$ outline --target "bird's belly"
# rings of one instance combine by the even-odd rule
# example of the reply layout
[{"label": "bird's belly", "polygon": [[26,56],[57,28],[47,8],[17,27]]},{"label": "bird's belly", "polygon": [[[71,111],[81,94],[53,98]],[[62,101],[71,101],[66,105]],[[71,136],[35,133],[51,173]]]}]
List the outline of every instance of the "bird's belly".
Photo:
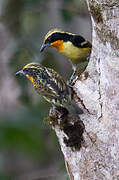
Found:
[{"label": "bird's belly", "polygon": [[64,47],[60,52],[65,56],[69,58],[72,62],[72,63],[77,64],[83,61],[85,61],[86,57],[88,57],[90,55],[91,49],[89,48],[78,48],[74,46],[71,45],[71,44],[68,44],[64,45]]}]

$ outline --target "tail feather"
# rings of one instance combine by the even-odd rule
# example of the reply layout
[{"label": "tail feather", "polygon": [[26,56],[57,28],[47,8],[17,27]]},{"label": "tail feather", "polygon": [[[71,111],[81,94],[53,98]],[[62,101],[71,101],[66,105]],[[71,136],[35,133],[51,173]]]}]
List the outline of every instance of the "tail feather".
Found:
[{"label": "tail feather", "polygon": [[80,108],[78,106],[74,101],[71,101],[71,102],[67,104],[67,109],[71,114],[75,116],[80,116],[78,115],[83,114],[83,110]]}]

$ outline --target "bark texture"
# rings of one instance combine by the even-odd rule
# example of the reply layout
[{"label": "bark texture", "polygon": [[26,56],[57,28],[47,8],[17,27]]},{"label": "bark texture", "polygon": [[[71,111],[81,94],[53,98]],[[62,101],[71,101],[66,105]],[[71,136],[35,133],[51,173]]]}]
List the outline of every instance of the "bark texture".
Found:
[{"label": "bark texture", "polygon": [[[103,0],[87,0],[89,12],[91,16],[92,26],[92,43],[93,47],[90,62],[88,67],[86,70],[89,74],[87,79],[78,81],[76,83],[74,89],[77,95],[80,99],[79,104],[80,108],[82,106],[84,110],[84,114],[81,115],[80,118],[83,123],[85,127],[83,135],[84,140],[81,146],[80,150],[75,149],[68,147],[64,140],[64,137],[69,138],[62,128],[55,126],[54,128],[58,137],[64,157],[68,173],[71,180],[119,180],[119,1]],[[72,120],[68,116],[68,120],[73,124]]]}]

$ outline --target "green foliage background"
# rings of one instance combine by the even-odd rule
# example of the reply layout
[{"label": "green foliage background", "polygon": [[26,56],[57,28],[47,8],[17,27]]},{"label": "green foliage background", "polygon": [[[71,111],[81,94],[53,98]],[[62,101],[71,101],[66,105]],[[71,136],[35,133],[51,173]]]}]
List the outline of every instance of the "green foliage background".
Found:
[{"label": "green foliage background", "polygon": [[[50,105],[41,98],[33,89],[30,83],[24,77],[15,77],[15,73],[26,64],[34,61],[39,62],[46,66],[54,69],[60,73],[65,79],[68,79],[71,73],[71,67],[67,60],[61,56],[53,49],[49,49],[42,54],[41,55],[39,50],[42,43],[43,37],[48,30],[57,27],[70,32],[80,33],[88,39],[90,39],[90,24],[86,5],[85,1],[77,0],[60,0],[62,1],[54,0],[2,0],[2,3],[0,21],[6,28],[12,38],[13,44],[11,48],[12,54],[9,59],[8,67],[11,71],[12,76],[20,92],[18,99],[19,105],[5,113],[5,111],[0,113],[0,156],[1,160],[0,165],[0,180],[23,180],[27,179],[31,180],[33,179],[64,180],[68,179],[63,160],[63,155],[61,154],[59,145],[55,134],[46,123],[43,122],[43,119],[48,116],[48,112]],[[85,22],[82,24],[77,24],[79,18],[81,18],[81,22]]]}]

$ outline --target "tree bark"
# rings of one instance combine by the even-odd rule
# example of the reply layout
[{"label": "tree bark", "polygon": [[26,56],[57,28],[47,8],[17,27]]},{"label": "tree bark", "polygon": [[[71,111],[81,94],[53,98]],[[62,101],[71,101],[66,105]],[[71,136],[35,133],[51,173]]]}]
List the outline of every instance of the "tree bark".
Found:
[{"label": "tree bark", "polygon": [[[91,16],[92,26],[92,43],[93,47],[89,64],[86,70],[89,74],[87,79],[82,80],[78,80],[75,84],[74,89],[76,93],[80,100],[79,106],[83,105],[84,114],[80,115],[80,118],[84,125],[83,140],[79,149],[73,148],[66,144],[64,140],[65,138],[69,138],[65,132],[63,128],[59,128],[59,126],[54,126],[54,128],[58,137],[62,152],[63,152],[68,174],[71,180],[119,180],[119,1],[103,0],[87,0],[88,9]],[[73,123],[70,117],[67,117],[69,122]],[[79,101],[78,99],[75,100]]]}]

